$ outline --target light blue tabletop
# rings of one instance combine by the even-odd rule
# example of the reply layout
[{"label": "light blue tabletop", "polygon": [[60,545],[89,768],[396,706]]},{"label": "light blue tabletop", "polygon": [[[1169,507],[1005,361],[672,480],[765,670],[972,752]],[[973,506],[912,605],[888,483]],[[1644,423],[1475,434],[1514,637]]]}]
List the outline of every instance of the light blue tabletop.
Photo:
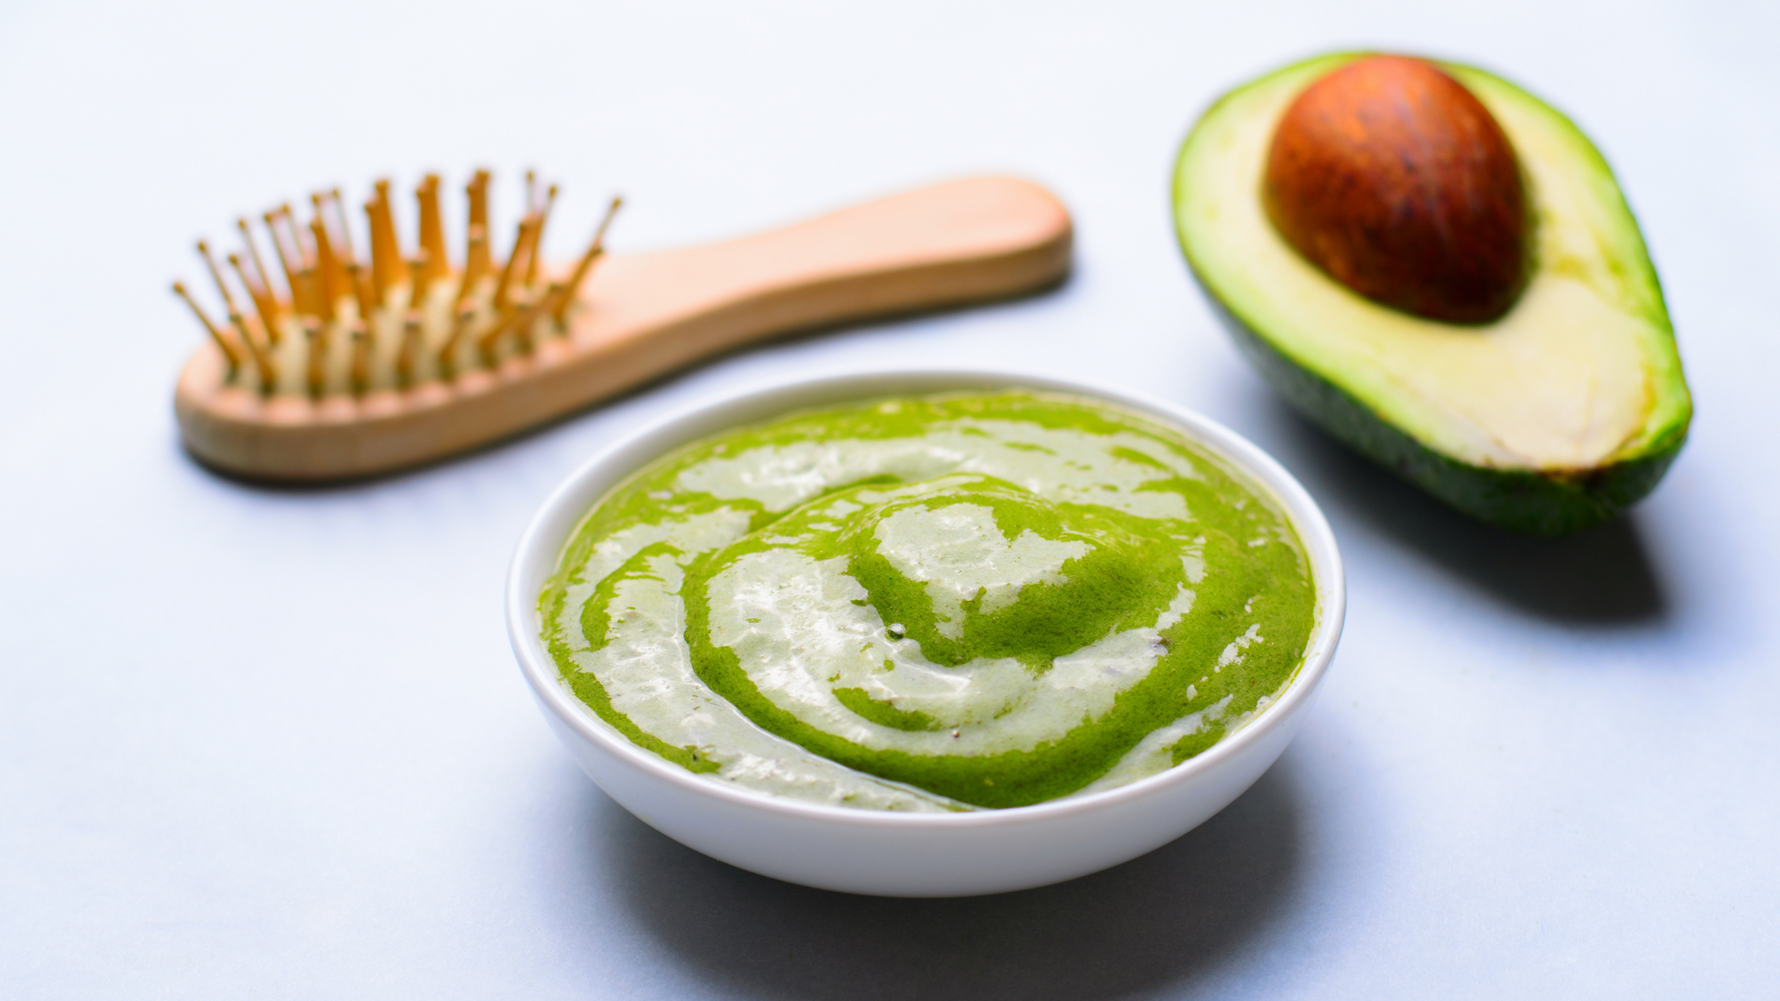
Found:
[{"label": "light blue tabletop", "polygon": [[[0,397],[0,989],[6,998],[560,997],[849,999],[1771,997],[1780,978],[1780,599],[1776,459],[1780,197],[1780,22],[1773,5],[1489,3],[847,4],[56,4],[16,0],[0,12],[0,294],[7,315]],[[861,899],[780,884],[703,858],[634,821],[580,774],[546,729],[508,652],[500,611],[501,578],[521,528],[549,488],[604,443],[674,409],[769,379],[915,363],[1008,363],[1175,400],[1227,423],[1279,457],[1326,507],[1349,565],[1350,612],[1340,656],[1297,742],[1251,792],[1197,831],[1135,863],[1053,888],[958,902]],[[1166,183],[1177,141],[1216,93],[1284,62],[1323,49],[1372,45],[1471,60],[1517,80],[1574,116],[1615,165],[1659,264],[1698,406],[1694,438],[1659,491],[1624,521],[1556,543],[1511,538],[1461,519],[1346,453],[1284,408],[1236,355],[1188,277],[1171,236]],[[1076,213],[1078,267],[1060,292],[998,307],[822,334],[728,357],[494,450],[394,479],[317,491],[247,487],[201,470],[180,451],[170,405],[173,376],[201,334],[166,285],[203,277],[191,240],[230,242],[233,218],[336,183],[361,198],[373,177],[495,169],[497,231],[510,225],[520,171],[533,164],[564,185],[551,250],[566,257],[614,191],[630,200],[611,240],[618,251],[704,242],[948,175],[1007,170],[1047,183]]]}]

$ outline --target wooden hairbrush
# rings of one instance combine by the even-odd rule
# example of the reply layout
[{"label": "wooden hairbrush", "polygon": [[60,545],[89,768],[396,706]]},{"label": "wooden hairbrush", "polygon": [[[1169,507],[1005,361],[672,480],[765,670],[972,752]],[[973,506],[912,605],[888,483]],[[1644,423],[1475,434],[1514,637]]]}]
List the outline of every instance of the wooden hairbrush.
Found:
[{"label": "wooden hairbrush", "polygon": [[993,176],[957,180],[897,194],[740,239],[664,252],[605,255],[604,238],[616,199],[584,255],[564,268],[540,261],[541,238],[556,191],[541,194],[528,174],[526,208],[506,261],[495,261],[490,250],[487,172],[478,172],[468,186],[469,214],[464,256],[457,267],[449,259],[439,209],[439,179],[430,174],[418,188],[418,250],[405,256],[398,240],[387,183],[380,181],[367,205],[368,255],[357,255],[338,190],[313,196],[314,218],[301,228],[288,204],[264,216],[285,289],[278,291],[245,219],[239,222],[247,253],[227,257],[235,281],[228,281],[203,242],[198,246],[222,295],[226,322],[213,321],[179,282],[174,285],[210,334],[180,375],[174,405],[186,446],[200,461],[232,473],[261,479],[311,481],[369,476],[433,461],[515,434],[713,355],[789,332],[868,318],[1009,297],[1057,283],[1068,270],[1072,229],[1069,213],[1049,191],[1027,181]]}]

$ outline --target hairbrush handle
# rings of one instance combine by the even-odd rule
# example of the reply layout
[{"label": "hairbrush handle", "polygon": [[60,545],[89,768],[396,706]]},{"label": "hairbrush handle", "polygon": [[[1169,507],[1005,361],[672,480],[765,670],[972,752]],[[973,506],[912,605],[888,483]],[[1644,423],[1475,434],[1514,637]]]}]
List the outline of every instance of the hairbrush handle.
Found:
[{"label": "hairbrush handle", "polygon": [[528,353],[445,380],[355,394],[265,396],[225,379],[228,362],[215,344],[206,344],[187,362],[176,391],[175,408],[188,450],[207,464],[252,478],[311,481],[369,476],[433,461],[513,435],[712,356],[788,333],[901,313],[956,306],[1018,295],[1061,281],[1069,266],[1073,226],[1067,211],[1048,190],[1008,177],[975,177],[895,194],[770,231],[714,244],[606,258],[581,289],[564,336],[545,339]]}]

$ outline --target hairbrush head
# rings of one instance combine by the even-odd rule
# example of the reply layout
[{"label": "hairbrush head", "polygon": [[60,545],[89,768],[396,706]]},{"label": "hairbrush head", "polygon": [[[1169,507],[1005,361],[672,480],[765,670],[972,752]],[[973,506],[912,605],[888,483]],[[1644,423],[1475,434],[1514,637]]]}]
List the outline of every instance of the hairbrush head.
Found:
[{"label": "hairbrush head", "polygon": [[186,300],[226,361],[225,382],[266,396],[361,397],[374,391],[452,380],[468,370],[497,368],[504,359],[532,352],[539,340],[562,334],[577,290],[603,252],[603,238],[620,201],[614,199],[592,242],[570,273],[553,282],[539,264],[542,235],[557,193],[554,184],[540,195],[534,173],[527,173],[524,211],[505,261],[493,260],[488,233],[488,171],[477,171],[466,187],[469,217],[462,267],[452,267],[441,218],[438,174],[428,174],[417,187],[418,231],[414,254],[405,257],[395,224],[388,180],[378,180],[364,207],[368,260],[357,254],[339,188],[311,195],[312,217],[301,225],[288,202],[261,216],[283,278],[280,292],[245,217],[237,221],[246,253],[226,256],[236,283],[252,306],[251,313],[239,308],[236,294],[203,240],[197,246],[223,299],[227,323],[213,322],[180,282],[173,289]]}]

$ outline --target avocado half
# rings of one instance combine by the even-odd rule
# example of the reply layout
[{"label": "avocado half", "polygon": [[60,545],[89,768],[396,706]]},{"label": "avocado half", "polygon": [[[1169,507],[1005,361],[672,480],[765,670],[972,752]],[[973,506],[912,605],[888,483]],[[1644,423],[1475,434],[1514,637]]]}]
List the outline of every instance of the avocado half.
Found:
[{"label": "avocado half", "polygon": [[1175,221],[1184,256],[1244,353],[1287,401],[1346,443],[1463,512],[1511,530],[1552,537],[1607,520],[1651,491],[1684,444],[1693,408],[1660,287],[1638,227],[1604,158],[1570,120],[1517,87],[1475,67],[1434,62],[1473,93],[1497,120],[1517,154],[1531,209],[1530,275],[1516,303],[1494,323],[1460,326],[1420,318],[1361,297],[1300,256],[1271,223],[1262,203],[1262,175],[1276,124],[1297,95],[1328,72],[1371,53],[1343,53],[1299,62],[1227,93],[1206,112],[1182,144],[1173,181]]}]

